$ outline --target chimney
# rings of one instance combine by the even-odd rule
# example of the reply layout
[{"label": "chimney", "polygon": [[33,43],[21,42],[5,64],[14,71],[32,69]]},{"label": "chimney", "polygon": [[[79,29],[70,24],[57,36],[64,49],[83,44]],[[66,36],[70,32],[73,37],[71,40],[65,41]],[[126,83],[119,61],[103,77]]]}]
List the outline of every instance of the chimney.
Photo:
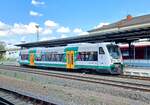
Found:
[{"label": "chimney", "polygon": [[133,20],[131,19],[133,18],[132,15],[127,15],[126,20],[127,18],[127,21]]}]

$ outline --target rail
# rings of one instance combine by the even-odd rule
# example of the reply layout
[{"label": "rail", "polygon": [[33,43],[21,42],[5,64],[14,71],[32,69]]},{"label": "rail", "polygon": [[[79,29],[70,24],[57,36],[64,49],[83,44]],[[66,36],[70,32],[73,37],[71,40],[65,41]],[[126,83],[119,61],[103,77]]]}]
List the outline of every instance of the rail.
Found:
[{"label": "rail", "polygon": [[80,81],[92,83],[102,84],[109,85],[117,87],[121,87],[122,88],[135,90],[147,92],[150,92],[150,84],[135,83],[131,82],[124,81],[120,81],[113,79],[115,80],[106,79],[91,77],[84,75],[80,74],[82,75],[78,75],[66,73],[55,72],[43,70],[33,69],[29,68],[15,67],[11,67],[11,70],[16,71],[22,72],[35,74],[49,76],[61,78],[73,80],[77,80]]},{"label": "rail", "polygon": [[18,93],[17,93],[13,91],[1,88],[0,89],[0,105],[16,105],[20,104],[21,105],[29,105],[27,104],[34,105],[56,105],[48,102],[46,102],[42,100],[41,100],[28,96]]}]

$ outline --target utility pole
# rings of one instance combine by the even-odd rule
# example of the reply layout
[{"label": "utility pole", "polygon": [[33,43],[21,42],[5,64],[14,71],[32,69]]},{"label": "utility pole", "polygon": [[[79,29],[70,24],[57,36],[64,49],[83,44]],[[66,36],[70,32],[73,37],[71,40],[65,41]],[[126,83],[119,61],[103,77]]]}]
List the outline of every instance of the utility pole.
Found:
[{"label": "utility pole", "polygon": [[37,25],[39,24],[35,25],[37,33],[37,41],[39,41],[39,25]]}]

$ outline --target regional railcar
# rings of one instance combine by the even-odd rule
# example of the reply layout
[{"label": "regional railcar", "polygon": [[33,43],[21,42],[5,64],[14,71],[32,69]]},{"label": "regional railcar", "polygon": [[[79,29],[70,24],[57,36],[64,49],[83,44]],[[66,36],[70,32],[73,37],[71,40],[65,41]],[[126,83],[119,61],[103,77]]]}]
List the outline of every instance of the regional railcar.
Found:
[{"label": "regional railcar", "polygon": [[95,70],[101,73],[120,74],[121,74],[123,69],[123,65],[121,53],[118,46],[116,44],[104,43],[98,43],[94,44],[86,43],[81,43],[77,44],[71,44],[67,46],[60,47],[40,48],[33,48],[22,50],[21,49],[19,60],[20,65],[24,65],[48,67],[64,68],[76,70],[81,69]]}]

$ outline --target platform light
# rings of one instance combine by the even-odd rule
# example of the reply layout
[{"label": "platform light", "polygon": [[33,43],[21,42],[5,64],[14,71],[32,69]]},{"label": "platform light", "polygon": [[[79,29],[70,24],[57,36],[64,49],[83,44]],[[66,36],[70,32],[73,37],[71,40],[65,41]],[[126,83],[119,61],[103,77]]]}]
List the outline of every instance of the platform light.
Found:
[{"label": "platform light", "polygon": [[36,27],[37,35],[37,41],[39,41],[39,25],[37,24],[34,26]]}]

